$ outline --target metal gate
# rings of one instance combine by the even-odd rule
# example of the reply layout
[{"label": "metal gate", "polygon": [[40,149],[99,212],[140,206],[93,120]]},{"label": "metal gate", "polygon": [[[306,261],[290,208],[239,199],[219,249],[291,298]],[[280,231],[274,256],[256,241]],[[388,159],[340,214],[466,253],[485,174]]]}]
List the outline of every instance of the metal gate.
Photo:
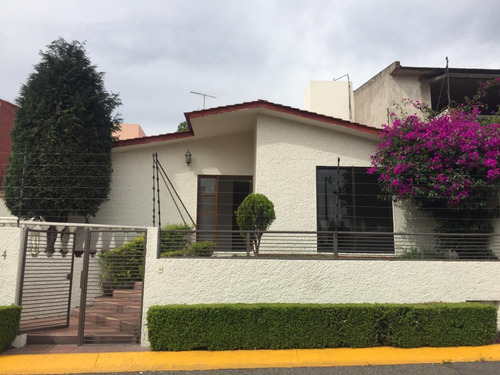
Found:
[{"label": "metal gate", "polygon": [[139,343],[141,333],[143,278],[145,245],[146,239],[144,230],[111,230],[88,230],[86,234],[81,281],[81,292],[77,315],[79,320],[77,345],[103,343]]},{"label": "metal gate", "polygon": [[22,281],[20,295],[20,303],[22,307],[20,332],[29,332],[48,328],[65,327],[69,326],[72,280],[74,257],[74,233],[64,230],[58,233],[54,227],[49,230],[38,230],[30,229],[26,230],[22,269]]}]

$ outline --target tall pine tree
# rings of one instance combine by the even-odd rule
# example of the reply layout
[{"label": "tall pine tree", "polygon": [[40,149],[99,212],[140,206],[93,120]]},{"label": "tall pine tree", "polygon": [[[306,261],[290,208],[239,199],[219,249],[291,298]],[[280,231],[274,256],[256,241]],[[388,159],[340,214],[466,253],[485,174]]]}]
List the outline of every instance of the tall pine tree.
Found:
[{"label": "tall pine tree", "polygon": [[12,141],[12,150],[6,175],[5,188],[5,203],[13,215],[26,219],[32,219],[53,222],[67,222],[71,215],[84,217],[86,221],[97,213],[100,205],[108,199],[110,189],[112,168],[111,162],[112,134],[118,127],[120,118],[112,113],[121,103],[118,95],[105,91],[103,79],[104,73],[98,72],[87,56],[84,43],[74,41],[70,43],[61,38],[47,46],[47,51],[40,51],[41,59],[20,90],[20,95],[16,102],[20,106],[11,135]]}]

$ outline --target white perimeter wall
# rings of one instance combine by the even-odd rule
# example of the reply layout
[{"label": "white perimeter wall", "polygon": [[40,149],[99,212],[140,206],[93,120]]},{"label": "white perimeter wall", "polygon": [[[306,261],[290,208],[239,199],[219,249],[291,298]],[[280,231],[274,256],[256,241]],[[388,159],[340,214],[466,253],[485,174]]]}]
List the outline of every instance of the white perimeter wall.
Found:
[{"label": "white perimeter wall", "polygon": [[156,259],[156,248],[157,228],[150,228],[148,232],[148,247],[145,271],[143,334],[142,345],[148,345],[145,314],[150,306],[168,304],[253,303],[406,303],[431,302],[500,301],[500,284],[497,279],[500,274],[500,262],[418,261],[383,261],[293,260],[253,258],[228,258]]},{"label": "white perimeter wall", "polygon": [[[370,261],[298,260],[248,258],[198,258],[156,259],[158,228],[149,228],[148,232],[145,268],[143,332],[142,345],[148,345],[145,314],[152,305],[173,304],[242,303],[386,303],[408,303],[427,302],[500,301],[500,285],[497,280],[500,273],[500,262],[446,261]],[[0,271],[2,275],[2,287],[0,291],[0,305],[9,305],[17,302],[24,233],[22,228],[0,227]],[[6,257],[1,256],[6,250]]]},{"label": "white perimeter wall", "polygon": [[17,296],[20,284],[19,284],[22,260],[22,245],[24,241],[24,231],[22,228],[12,227],[0,227],[0,273],[1,277],[0,296],[0,305],[4,306],[14,304],[18,302]]},{"label": "white perimeter wall", "polygon": [[370,155],[374,153],[377,144],[377,140],[370,140],[314,126],[309,126],[268,116],[259,116],[256,132],[256,161],[254,185],[254,192],[265,194],[274,204],[276,213],[276,219],[269,230],[317,231],[316,200],[316,166],[337,167],[337,158],[341,157],[340,166],[357,166],[370,167]]}]

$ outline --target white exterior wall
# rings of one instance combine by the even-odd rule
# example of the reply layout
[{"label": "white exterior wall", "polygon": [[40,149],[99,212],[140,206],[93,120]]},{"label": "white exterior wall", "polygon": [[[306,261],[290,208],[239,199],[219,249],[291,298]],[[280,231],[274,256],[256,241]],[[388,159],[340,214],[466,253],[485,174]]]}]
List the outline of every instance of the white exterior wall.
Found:
[{"label": "white exterior wall", "polygon": [[5,205],[4,199],[1,195],[0,197],[0,218],[5,217],[13,217],[8,209]]},{"label": "white exterior wall", "polygon": [[23,253],[22,248],[24,240],[24,229],[15,227],[0,227],[0,270],[2,282],[0,289],[0,306],[9,305],[18,303],[18,293],[20,286],[20,280],[22,260]]},{"label": "white exterior wall", "polygon": [[[376,76],[354,91],[355,112],[354,121],[360,123],[379,128],[388,123],[388,114],[394,113],[399,114],[397,105],[401,105],[403,99],[410,98],[415,101],[419,101],[427,104],[431,104],[430,89],[429,83],[420,82],[416,76],[412,75],[403,76],[398,74],[394,76],[390,74],[391,69],[387,68]],[[411,114],[417,112],[413,107],[409,106],[405,109]]]},{"label": "white exterior wall", "polygon": [[340,166],[370,166],[370,155],[374,153],[377,144],[377,140],[370,140],[313,126],[309,126],[269,116],[260,116],[257,123],[256,138],[256,153],[255,192],[264,194],[274,203],[276,214],[276,219],[269,230],[317,231],[316,196],[316,166],[337,166],[337,158],[341,157]]},{"label": "white exterior wall", "polygon": [[[196,219],[198,175],[254,175],[254,139],[252,133],[242,133],[208,139],[186,141],[161,145],[154,144],[145,148],[135,149],[128,148],[124,151],[119,148],[113,149],[113,182],[109,201],[103,205],[96,218],[91,219],[92,223],[147,226],[152,224],[152,153],[157,151],[159,160],[194,220]],[[162,225],[182,222],[165,185],[160,178],[161,205]],[[192,155],[191,165],[187,166],[184,156],[188,148]],[[155,207],[156,213],[159,208]],[[183,211],[186,221],[187,217]]]},{"label": "white exterior wall", "polygon": [[177,304],[246,303],[387,303],[452,302],[477,301],[500,301],[500,285],[497,280],[500,273],[500,262],[418,261],[382,261],[289,260],[253,258],[156,259],[156,248],[157,228],[149,228],[145,273],[142,345],[148,345],[146,321],[146,313],[152,305]]},{"label": "white exterior wall", "polygon": [[354,99],[351,82],[343,81],[310,81],[304,95],[304,109],[308,111],[342,119],[348,121],[353,121],[354,113]]},{"label": "white exterior wall", "polygon": [[235,303],[386,303],[410,303],[440,301],[445,302],[461,302],[471,300],[500,301],[500,286],[497,280],[500,273],[500,262],[428,261],[358,261],[304,260],[208,258],[209,259],[181,259],[157,259],[158,267],[163,267],[163,273],[148,274],[152,287],[147,296],[147,305],[160,304]]}]

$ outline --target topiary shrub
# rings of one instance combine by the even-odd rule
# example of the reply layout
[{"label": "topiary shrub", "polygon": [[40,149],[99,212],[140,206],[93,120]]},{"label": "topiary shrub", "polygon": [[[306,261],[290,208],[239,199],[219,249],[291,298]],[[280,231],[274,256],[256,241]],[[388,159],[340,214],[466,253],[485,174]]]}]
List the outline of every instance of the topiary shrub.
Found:
[{"label": "topiary shrub", "polygon": [[236,211],[236,221],[243,237],[246,238],[247,233],[243,233],[251,230],[250,237],[250,245],[254,254],[258,255],[262,234],[262,232],[267,230],[276,217],[273,203],[263,194],[252,193],[245,198]]}]

